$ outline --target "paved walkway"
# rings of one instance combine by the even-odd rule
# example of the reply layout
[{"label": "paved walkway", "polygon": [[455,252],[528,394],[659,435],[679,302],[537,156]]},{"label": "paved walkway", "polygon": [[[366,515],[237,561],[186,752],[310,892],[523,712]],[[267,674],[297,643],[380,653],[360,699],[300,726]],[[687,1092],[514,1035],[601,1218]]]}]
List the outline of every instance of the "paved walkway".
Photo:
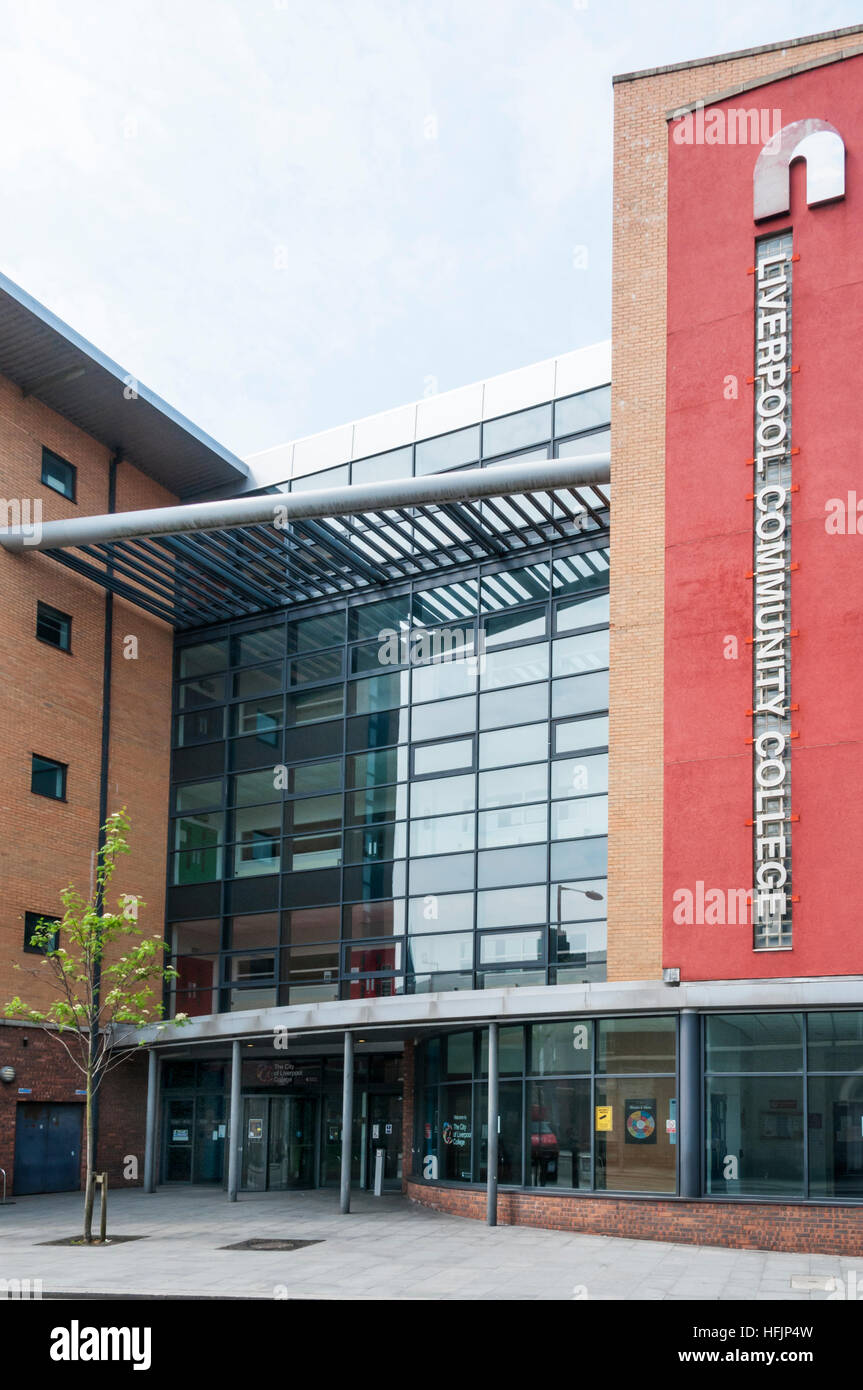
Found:
[{"label": "paved walkway", "polygon": [[[21,1198],[0,1211],[0,1279],[41,1279],[44,1294],[59,1293],[335,1299],[420,1299],[491,1300],[583,1299],[824,1300],[840,1278],[846,1288],[863,1294],[863,1258],[739,1251],[503,1226],[492,1229],[479,1222],[427,1211],[398,1196],[353,1195],[351,1216],[340,1217],[337,1194],[329,1192],[246,1194],[235,1205],[210,1189],[165,1190],[149,1196],[137,1191],[110,1191],[110,1232],[147,1237],[108,1248],[55,1247],[39,1244],[78,1233],[82,1205],[79,1193]],[[289,1252],[227,1251],[220,1247],[255,1237],[316,1240],[322,1242]]]}]

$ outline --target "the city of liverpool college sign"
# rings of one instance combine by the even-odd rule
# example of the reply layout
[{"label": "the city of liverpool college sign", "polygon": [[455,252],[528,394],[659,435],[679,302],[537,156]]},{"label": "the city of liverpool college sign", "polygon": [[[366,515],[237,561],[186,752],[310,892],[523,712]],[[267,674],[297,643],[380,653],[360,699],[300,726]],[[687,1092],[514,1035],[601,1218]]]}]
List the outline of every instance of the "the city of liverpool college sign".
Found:
[{"label": "the city of liverpool college sign", "polygon": [[[753,916],[755,948],[788,949],[792,943],[792,824],[791,799],[792,624],[790,587],[792,570],[791,495],[793,490],[792,393],[792,234],[790,230],[756,240],[754,332],[753,565],[752,695],[753,799]],[[755,222],[790,211],[790,164],[798,158],[806,161],[808,206],[831,202],[844,195],[844,145],[837,131],[824,121],[807,119],[785,126],[762,148],[755,166],[753,211]]]}]

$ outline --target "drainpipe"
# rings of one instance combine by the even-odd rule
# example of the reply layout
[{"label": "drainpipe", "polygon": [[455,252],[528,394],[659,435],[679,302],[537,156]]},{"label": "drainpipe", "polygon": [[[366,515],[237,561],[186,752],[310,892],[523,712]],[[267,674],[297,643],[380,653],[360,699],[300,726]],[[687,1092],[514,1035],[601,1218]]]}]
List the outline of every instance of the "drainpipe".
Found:
[{"label": "drainpipe", "polygon": [[[98,839],[97,853],[101,853],[105,844],[104,826],[108,813],[108,797],[110,750],[114,596],[108,589],[105,594],[103,650],[101,747],[100,756],[99,807]],[[108,515],[116,512],[116,487],[117,471],[121,456],[118,450],[112,456],[109,463],[108,486]],[[92,1162],[94,1172],[98,1170],[99,1115],[101,1085],[93,1095],[94,1131]],[[98,1009],[101,985],[101,958],[94,963],[93,982],[94,1006]],[[98,1033],[90,1032],[90,1055],[91,1065],[95,1063],[98,1044]],[[96,910],[101,915],[104,911],[104,894],[97,888],[95,900]],[[106,569],[110,575],[111,567],[110,562]]]}]

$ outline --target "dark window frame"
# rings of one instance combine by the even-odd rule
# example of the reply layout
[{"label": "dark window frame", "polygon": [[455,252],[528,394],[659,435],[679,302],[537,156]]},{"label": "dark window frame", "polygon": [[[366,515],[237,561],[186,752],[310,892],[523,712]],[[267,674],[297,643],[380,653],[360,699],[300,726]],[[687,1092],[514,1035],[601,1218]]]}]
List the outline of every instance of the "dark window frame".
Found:
[{"label": "dark window frame", "polygon": [[[67,654],[72,655],[71,638],[72,616],[37,599],[37,610],[35,635],[37,640]],[[40,622],[44,619],[51,620],[58,620],[61,626],[65,625],[65,631],[67,643],[52,641],[50,637],[40,634],[39,628]]]},{"label": "dark window frame", "polygon": [[24,911],[25,925],[23,950],[28,954],[45,955],[46,951],[39,947],[30,944],[31,939],[40,921],[49,921],[57,924],[58,930],[54,934],[52,943],[46,950],[56,950],[59,942],[59,925],[62,919],[52,914],[46,914]]},{"label": "dark window frame", "polygon": [[[67,802],[68,764],[64,763],[57,759],[51,758],[32,752],[31,757],[31,773],[30,790],[32,794],[63,803]],[[37,790],[33,785],[33,780],[36,773],[35,763],[36,759],[61,771],[61,782],[62,790],[61,795],[55,796],[49,793]]]},{"label": "dark window frame", "polygon": [[[77,505],[77,466],[43,444],[41,454],[41,460],[40,479],[42,484],[66,499]],[[64,490],[46,477],[46,463],[50,460],[66,469],[70,470],[71,488],[71,493]]]}]

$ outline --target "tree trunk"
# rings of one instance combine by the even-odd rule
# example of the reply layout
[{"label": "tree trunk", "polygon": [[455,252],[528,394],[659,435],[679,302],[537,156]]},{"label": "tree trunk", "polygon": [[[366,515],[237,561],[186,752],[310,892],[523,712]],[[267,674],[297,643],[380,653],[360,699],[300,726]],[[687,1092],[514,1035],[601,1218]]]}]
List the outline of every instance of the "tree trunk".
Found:
[{"label": "tree trunk", "polygon": [[92,1243],[92,1227],[94,1200],[94,1184],[93,1163],[95,1134],[92,1075],[89,1071],[86,1080],[86,1103],[85,1114],[86,1136],[86,1156],[84,1222],[83,1236],[86,1243]]}]

